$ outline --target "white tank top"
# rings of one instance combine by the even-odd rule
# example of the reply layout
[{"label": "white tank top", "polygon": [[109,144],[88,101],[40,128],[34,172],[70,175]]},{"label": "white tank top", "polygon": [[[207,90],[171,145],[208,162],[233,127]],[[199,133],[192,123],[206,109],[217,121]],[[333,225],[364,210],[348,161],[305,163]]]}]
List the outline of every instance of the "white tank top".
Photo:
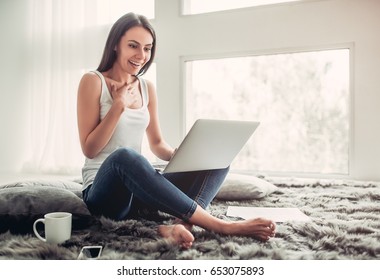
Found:
[{"label": "white tank top", "polygon": [[[143,137],[150,120],[150,117],[148,109],[149,97],[146,81],[139,77],[140,91],[142,95],[142,100],[143,104],[141,108],[137,109],[127,109],[123,112],[112,136],[108,143],[100,153],[93,159],[86,158],[85,163],[82,169],[83,183],[83,189],[87,188],[88,186],[92,184],[98,170],[103,162],[112,152],[121,147],[126,147],[134,149],[137,152],[141,153],[141,148]],[[104,76],[98,71],[92,71],[97,74],[101,80],[100,112],[100,119],[103,120],[103,119],[111,108],[113,101],[112,97],[108,89]]]}]

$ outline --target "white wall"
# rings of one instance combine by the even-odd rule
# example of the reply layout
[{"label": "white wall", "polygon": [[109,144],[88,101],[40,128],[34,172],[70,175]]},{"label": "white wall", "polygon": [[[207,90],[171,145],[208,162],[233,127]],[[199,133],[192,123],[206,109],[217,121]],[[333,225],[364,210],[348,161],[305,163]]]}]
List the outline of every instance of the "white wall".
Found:
[{"label": "white wall", "polygon": [[[380,124],[380,80],[378,76],[380,65],[380,37],[378,33],[380,29],[380,0],[325,0],[294,3],[193,16],[180,16],[180,0],[156,0],[156,18],[153,22],[158,35],[157,74],[160,114],[163,132],[169,142],[173,145],[177,145],[182,137],[184,122],[182,111],[182,57],[214,54],[223,56],[234,53],[262,53],[325,47],[343,44],[354,44],[353,61],[353,115],[352,119],[353,131],[353,151],[349,177],[356,179],[371,180],[380,180]],[[0,109],[0,172],[14,172],[19,170],[27,154],[28,132],[27,118],[28,102],[25,92],[26,80],[23,72],[27,33],[26,18],[26,0],[0,0],[0,30],[1,38],[0,53],[2,65],[0,69],[0,90],[1,94]],[[99,57],[94,57],[94,61],[98,61]]]}]

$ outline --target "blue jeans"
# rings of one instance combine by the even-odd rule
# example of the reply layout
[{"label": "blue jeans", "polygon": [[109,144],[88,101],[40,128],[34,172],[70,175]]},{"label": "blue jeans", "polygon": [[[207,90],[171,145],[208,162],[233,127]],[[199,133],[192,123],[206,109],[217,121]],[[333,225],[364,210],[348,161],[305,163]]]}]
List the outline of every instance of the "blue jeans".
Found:
[{"label": "blue jeans", "polygon": [[143,156],[131,149],[127,148],[119,148],[109,156],[103,163],[99,169],[92,185],[86,188],[83,192],[83,198],[92,214],[97,215],[102,215],[117,220],[121,220],[125,219],[143,207],[162,211],[186,221],[191,217],[198,204],[204,209],[209,205],[219,190],[230,168],[223,169],[162,174],[155,170],[151,164]]}]

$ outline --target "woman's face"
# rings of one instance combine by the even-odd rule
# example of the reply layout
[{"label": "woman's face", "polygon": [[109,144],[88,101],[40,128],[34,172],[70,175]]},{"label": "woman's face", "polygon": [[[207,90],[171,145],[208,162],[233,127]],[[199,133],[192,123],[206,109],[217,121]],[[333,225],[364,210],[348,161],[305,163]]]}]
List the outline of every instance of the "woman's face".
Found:
[{"label": "woman's face", "polygon": [[151,56],[151,50],[153,46],[153,38],[149,31],[142,27],[138,26],[130,29],[124,34],[116,48],[117,56],[116,64],[117,62],[122,70],[132,75],[136,75],[145,64],[150,60]]}]

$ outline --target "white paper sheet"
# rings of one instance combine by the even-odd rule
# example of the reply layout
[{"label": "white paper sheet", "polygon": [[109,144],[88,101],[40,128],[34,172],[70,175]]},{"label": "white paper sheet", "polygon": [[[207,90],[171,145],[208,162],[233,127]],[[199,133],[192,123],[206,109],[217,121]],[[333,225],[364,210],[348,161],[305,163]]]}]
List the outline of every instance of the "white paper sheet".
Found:
[{"label": "white paper sheet", "polygon": [[296,221],[306,222],[310,222],[312,220],[297,208],[276,208],[254,207],[230,206],[229,206],[227,210],[227,216],[234,217],[239,217],[245,219],[263,218],[271,220],[275,222]]}]

